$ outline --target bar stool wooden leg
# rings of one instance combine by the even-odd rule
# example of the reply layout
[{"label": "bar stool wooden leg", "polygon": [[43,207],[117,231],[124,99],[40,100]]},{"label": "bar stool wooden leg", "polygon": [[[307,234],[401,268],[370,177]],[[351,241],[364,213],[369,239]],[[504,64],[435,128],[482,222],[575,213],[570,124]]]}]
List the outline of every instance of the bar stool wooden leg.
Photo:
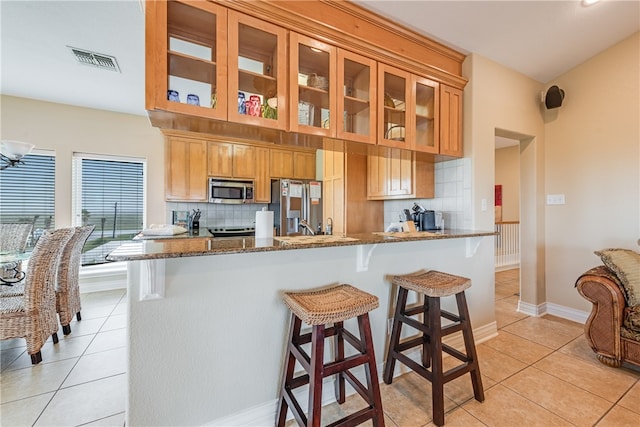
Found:
[{"label": "bar stool wooden leg", "polygon": [[402,325],[401,318],[405,310],[408,290],[400,286],[398,292],[398,297],[393,320],[392,332],[388,349],[387,359],[385,365],[383,379],[386,384],[391,384],[392,382],[395,364],[400,338]]},{"label": "bar stool wooden leg", "polygon": [[358,321],[361,340],[364,347],[362,351],[368,355],[368,362],[364,365],[369,399],[372,403],[375,409],[375,414],[372,420],[375,427],[384,427],[384,416],[383,412],[378,378],[377,373],[373,343],[368,313],[358,317]]},{"label": "bar stool wooden leg", "polygon": [[[430,344],[431,338],[428,334],[423,332],[422,336],[423,342],[422,359],[422,363],[425,368],[429,368],[431,363],[431,353]],[[426,331],[429,329],[429,299],[426,295],[423,298],[423,323]]]},{"label": "bar stool wooden leg", "polygon": [[[335,358],[336,362],[340,362],[344,360],[345,354],[343,332],[344,325],[343,322],[337,322],[334,324],[335,332],[335,344],[336,354]],[[337,402],[341,404],[345,402],[346,398],[345,385],[345,376],[344,372],[339,372],[335,381],[335,393]]]},{"label": "bar stool wooden leg", "polygon": [[430,344],[432,353],[431,356],[432,394],[433,422],[438,426],[444,425],[444,390],[443,392],[444,383],[442,350],[442,336],[441,321],[440,298],[428,298],[429,314],[429,324],[431,328]]},{"label": "bar stool wooden leg", "polygon": [[[285,425],[288,407],[291,402],[290,396],[291,390],[289,385],[293,378],[296,360],[292,351],[292,344],[295,338],[299,337],[301,326],[301,320],[292,314],[287,347],[287,360],[286,367],[282,376],[282,381],[280,389],[280,399],[276,416],[277,426],[281,427]],[[303,421],[298,419],[296,411],[293,411],[294,415],[299,423]]]},{"label": "bar stool wooden leg", "polygon": [[465,293],[461,292],[456,295],[456,298],[460,320],[463,325],[462,331],[464,340],[467,358],[469,360],[470,372],[475,399],[480,402],[484,402],[484,392],[480,373],[478,365],[478,361],[475,344],[472,332],[472,328],[470,323],[468,310]]},{"label": "bar stool wooden leg", "polygon": [[309,396],[308,417],[307,426],[314,427],[320,427],[322,402],[322,395],[324,355],[325,325],[314,325],[312,329],[311,358]]}]

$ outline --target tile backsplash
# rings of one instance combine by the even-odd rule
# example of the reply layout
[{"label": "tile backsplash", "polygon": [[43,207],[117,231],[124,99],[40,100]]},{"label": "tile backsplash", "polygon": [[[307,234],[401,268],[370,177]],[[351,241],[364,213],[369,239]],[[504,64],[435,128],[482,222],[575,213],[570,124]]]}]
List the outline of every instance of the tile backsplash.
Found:
[{"label": "tile backsplash", "polygon": [[267,204],[258,204],[236,205],[221,204],[174,202],[167,202],[167,224],[171,223],[173,210],[191,211],[194,209],[200,209],[202,213],[200,220],[200,228],[208,228],[248,226],[254,227],[255,223],[255,212],[261,210]]},{"label": "tile backsplash", "polygon": [[[435,164],[435,199],[411,199],[387,201],[384,204],[384,219],[385,229],[391,222],[398,222],[399,214],[403,209],[411,209],[415,201],[429,210],[442,211],[446,228],[471,228],[471,159],[463,158]],[[255,212],[260,210],[267,204],[230,205],[202,203],[167,202],[167,224],[171,223],[172,210],[192,211],[194,209],[200,209],[202,213],[200,224],[201,228],[214,228],[222,226],[255,226]]]},{"label": "tile backsplash", "polygon": [[435,197],[431,199],[410,199],[386,201],[384,205],[384,220],[385,228],[393,222],[398,222],[400,213],[405,209],[411,209],[415,201],[428,210],[442,211],[446,228],[456,228],[471,229],[471,159],[464,158],[443,162],[435,163]]}]

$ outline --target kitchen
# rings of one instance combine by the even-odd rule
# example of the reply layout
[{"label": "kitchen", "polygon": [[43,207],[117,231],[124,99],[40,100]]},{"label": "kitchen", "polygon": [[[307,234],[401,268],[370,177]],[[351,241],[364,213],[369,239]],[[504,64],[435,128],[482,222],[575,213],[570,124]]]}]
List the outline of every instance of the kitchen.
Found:
[{"label": "kitchen", "polygon": [[[492,143],[495,128],[516,129],[528,135],[536,135],[538,144],[543,144],[545,137],[545,125],[540,117],[538,105],[527,101],[544,85],[523,77],[478,55],[472,55],[465,63],[465,74],[474,85],[468,89],[470,102],[465,101],[465,159],[451,161],[454,165],[442,164],[440,172],[436,163],[435,179],[436,193],[439,184],[446,190],[454,187],[447,182],[459,182],[463,190],[461,195],[446,195],[441,207],[425,205],[433,210],[455,211],[462,219],[479,229],[491,229],[493,224],[492,212],[481,210],[481,199],[492,200],[493,184],[491,177]],[[149,127],[146,118],[44,103],[4,95],[3,100],[3,130],[20,140],[26,138],[23,124],[27,117],[37,117],[38,126],[30,128],[30,135],[43,147],[55,147],[59,160],[56,186],[60,197],[57,201],[57,218],[68,217],[69,194],[64,183],[69,181],[66,156],[73,151],[88,148],[83,129],[74,125],[77,123],[90,123],[92,132],[96,137],[91,142],[94,151],[114,150],[146,157],[149,161],[149,183],[156,183],[157,189],[148,192],[148,223],[168,223],[170,209],[165,205],[163,192],[157,184],[163,182],[163,153],[161,148],[164,139],[157,129]],[[536,285],[540,266],[533,266],[533,272],[523,271],[524,299],[535,305],[545,302],[544,286]],[[385,213],[395,220],[400,209],[411,206],[400,202],[385,202]],[[531,166],[534,170],[543,175],[546,161],[540,151],[544,149],[539,147]],[[533,233],[522,243],[534,249],[529,252],[535,254],[535,249],[545,238]],[[633,43],[627,42],[622,53],[614,52],[616,59],[633,58]],[[534,181],[533,204],[544,196],[543,184]],[[585,309],[579,301],[570,298],[555,300],[559,304]],[[534,211],[533,223],[544,229],[540,212]],[[481,276],[490,277],[490,264]],[[633,195],[626,199],[631,206],[637,195]],[[480,319],[490,321],[490,315],[481,314]],[[525,111],[513,108],[513,105],[526,106]],[[486,308],[487,313],[491,312],[492,303],[488,302]],[[483,106],[488,104],[494,107],[489,111]],[[547,152],[554,152],[554,148],[548,147]],[[633,227],[633,223],[626,221],[627,226]],[[450,210],[443,205],[455,207]],[[438,181],[439,176],[447,181]],[[613,225],[615,233],[618,225]],[[556,240],[549,235],[548,240]],[[561,276],[565,273],[553,273]],[[543,254],[535,255],[544,258]]]}]

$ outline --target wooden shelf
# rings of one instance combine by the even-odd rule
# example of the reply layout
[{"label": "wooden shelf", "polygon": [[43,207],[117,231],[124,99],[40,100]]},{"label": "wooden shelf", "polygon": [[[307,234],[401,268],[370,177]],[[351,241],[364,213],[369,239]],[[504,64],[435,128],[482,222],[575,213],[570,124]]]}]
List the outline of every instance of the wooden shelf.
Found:
[{"label": "wooden shelf", "polygon": [[190,80],[216,85],[216,63],[199,58],[177,52],[170,51],[168,52],[169,60],[169,75],[184,78]]},{"label": "wooden shelf", "polygon": [[239,75],[239,91],[254,93],[262,95],[266,97],[271,97],[276,95],[277,87],[277,79],[273,77],[240,69],[238,73]]},{"label": "wooden shelf", "polygon": [[357,114],[370,108],[370,101],[347,96],[344,96],[344,110],[347,114],[352,115]]},{"label": "wooden shelf", "polygon": [[317,108],[330,109],[330,95],[328,91],[320,89],[310,87],[302,85],[299,85],[299,101],[309,103],[313,105]]}]

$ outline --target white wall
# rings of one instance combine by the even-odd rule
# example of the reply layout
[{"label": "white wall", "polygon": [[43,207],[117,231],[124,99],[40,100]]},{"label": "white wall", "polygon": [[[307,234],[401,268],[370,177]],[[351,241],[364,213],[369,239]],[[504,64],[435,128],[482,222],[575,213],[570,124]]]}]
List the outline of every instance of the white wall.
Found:
[{"label": "white wall", "polygon": [[164,154],[163,137],[157,128],[152,127],[146,117],[71,106],[28,99],[2,95],[0,116],[2,125],[0,138],[29,142],[35,144],[37,149],[54,150],[56,155],[55,190],[55,223],[58,228],[72,225],[72,197],[71,192],[72,180],[71,169],[73,152],[77,152],[138,157],[147,159],[147,178],[146,223],[163,223],[165,219],[164,186]]},{"label": "white wall", "polygon": [[640,236],[640,33],[637,33],[556,79],[551,84],[556,84],[565,91],[566,96],[556,115],[547,118],[546,129],[547,152],[546,165],[546,193],[551,194],[565,194],[566,205],[546,206],[546,245],[547,249],[546,298],[548,302],[576,309],[587,310],[591,305],[578,295],[573,286],[576,279],[583,271],[602,263],[592,251],[609,247],[622,247],[638,250],[637,240]]}]

